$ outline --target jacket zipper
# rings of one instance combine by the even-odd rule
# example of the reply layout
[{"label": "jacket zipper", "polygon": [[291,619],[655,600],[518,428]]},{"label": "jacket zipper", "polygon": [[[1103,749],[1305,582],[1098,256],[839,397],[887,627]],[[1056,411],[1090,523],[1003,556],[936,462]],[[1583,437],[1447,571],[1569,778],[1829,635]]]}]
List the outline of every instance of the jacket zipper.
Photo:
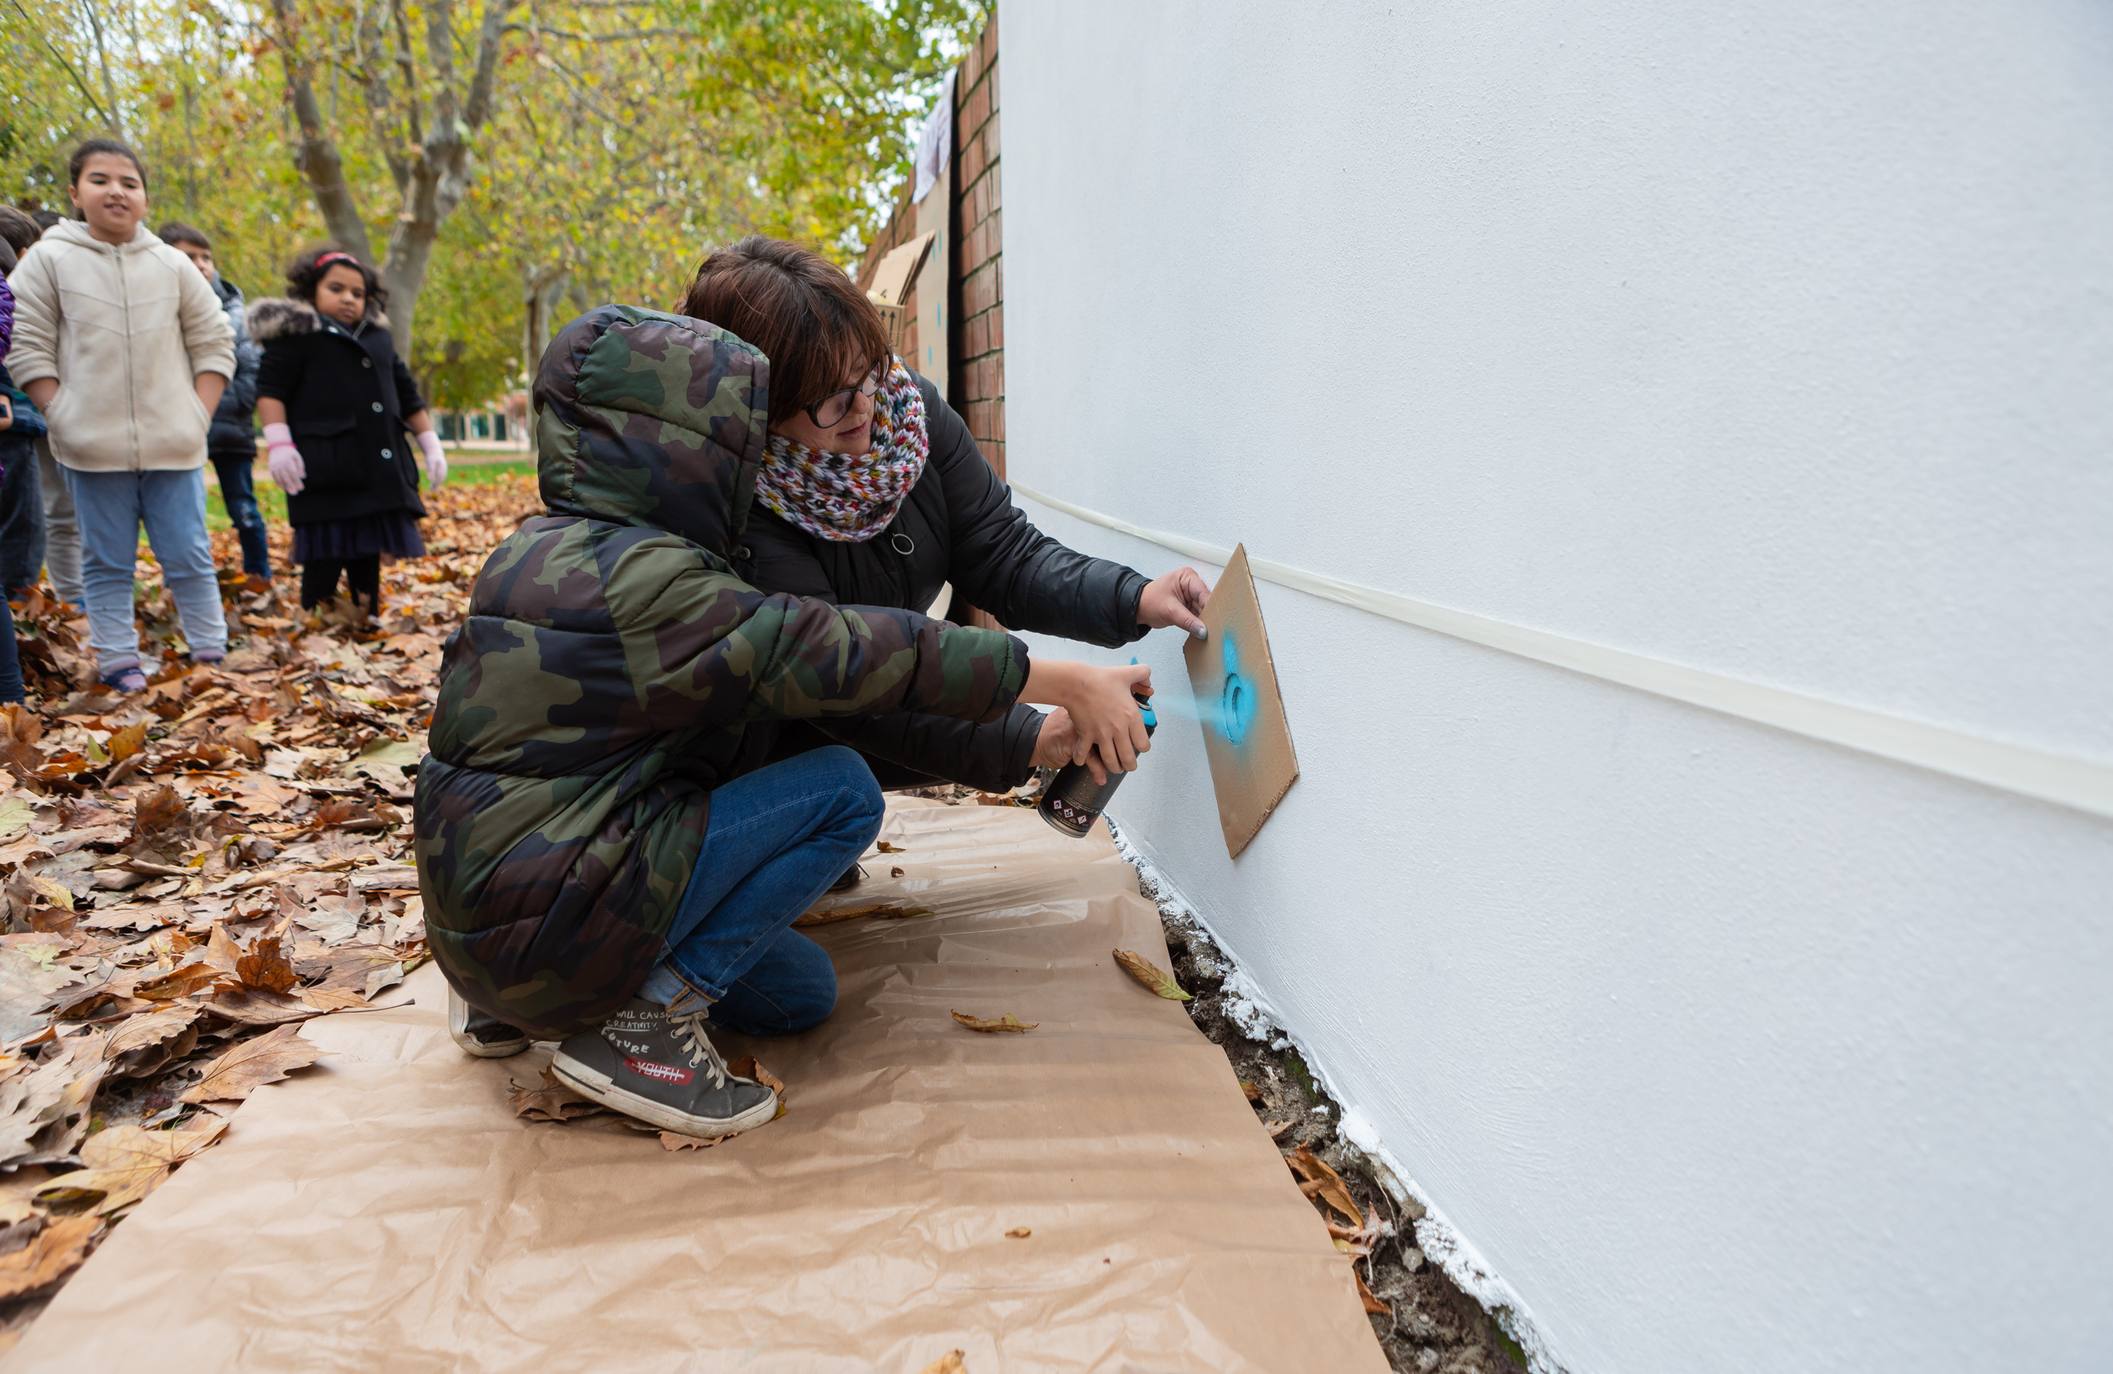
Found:
[{"label": "jacket zipper", "polygon": [[131,440],[133,447],[133,472],[137,475],[143,471],[143,462],[140,450],[135,371],[134,367],[131,314],[129,302],[129,284],[126,277],[123,245],[111,245],[119,277],[125,336],[126,370],[126,387]]}]

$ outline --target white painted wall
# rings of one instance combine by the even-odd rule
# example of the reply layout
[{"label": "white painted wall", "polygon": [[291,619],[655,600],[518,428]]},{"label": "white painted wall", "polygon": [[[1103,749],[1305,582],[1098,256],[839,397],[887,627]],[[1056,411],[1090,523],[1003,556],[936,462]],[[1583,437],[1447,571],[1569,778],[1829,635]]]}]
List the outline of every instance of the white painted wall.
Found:
[{"label": "white painted wall", "polygon": [[[2113,753],[2113,10],[2097,0],[1352,2],[1007,0],[1002,17],[1009,465],[1016,480],[1087,508],[1448,606],[2102,762]],[[1570,1368],[1600,1374],[2113,1368],[2113,823],[1576,676],[1265,584],[1262,590],[1305,777],[1237,864],[1224,855],[1196,728],[1170,721],[1116,813],[1217,929],[1398,1161],[1514,1290]],[[1150,544],[1022,501],[1056,535],[1155,572],[1178,560]],[[1158,634],[1146,646],[1163,691],[1186,692],[1177,642]]]}]

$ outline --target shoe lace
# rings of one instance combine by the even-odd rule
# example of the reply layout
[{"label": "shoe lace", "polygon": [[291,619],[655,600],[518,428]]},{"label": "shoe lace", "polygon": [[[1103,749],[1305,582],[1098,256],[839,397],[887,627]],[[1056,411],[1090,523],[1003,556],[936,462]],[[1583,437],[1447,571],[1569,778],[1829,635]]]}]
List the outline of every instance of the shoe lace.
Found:
[{"label": "shoe lace", "polygon": [[709,1039],[706,1028],[706,1013],[698,1012],[689,1015],[670,1017],[680,1044],[687,1049],[691,1066],[705,1071],[714,1088],[725,1088],[730,1071],[728,1065]]}]

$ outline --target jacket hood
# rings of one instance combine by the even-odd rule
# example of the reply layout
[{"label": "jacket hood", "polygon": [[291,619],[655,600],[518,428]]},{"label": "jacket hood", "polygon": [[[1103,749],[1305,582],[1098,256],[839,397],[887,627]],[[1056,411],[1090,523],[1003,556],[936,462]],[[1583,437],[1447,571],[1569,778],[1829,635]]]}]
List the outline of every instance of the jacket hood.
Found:
[{"label": "jacket hood", "polygon": [[[252,339],[261,345],[275,338],[296,336],[315,332],[322,328],[322,317],[310,303],[288,297],[263,297],[245,306],[248,331]],[[363,322],[370,328],[388,329],[389,325],[386,313],[370,310]],[[240,292],[235,290],[234,299],[241,300]]]},{"label": "jacket hood", "polygon": [[747,519],[766,440],[768,359],[731,333],[700,320],[624,305],[604,305],[573,321],[555,336],[540,363],[534,385],[536,447],[541,495],[552,513],[665,529],[728,561]]},{"label": "jacket hood", "polygon": [[64,219],[46,229],[40,239],[69,243],[108,253],[134,252],[160,245],[162,241],[142,223],[136,226],[134,236],[123,245],[112,245],[94,237],[85,220]]}]

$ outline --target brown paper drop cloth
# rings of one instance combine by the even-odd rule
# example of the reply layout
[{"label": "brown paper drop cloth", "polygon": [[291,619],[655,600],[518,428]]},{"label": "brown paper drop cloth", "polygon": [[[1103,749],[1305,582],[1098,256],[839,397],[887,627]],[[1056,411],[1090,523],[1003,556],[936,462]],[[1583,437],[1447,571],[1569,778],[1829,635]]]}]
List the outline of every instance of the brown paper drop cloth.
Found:
[{"label": "brown paper drop cloth", "polygon": [[[332,1052],[316,1070],[257,1092],[221,1143],[188,1163],[115,1231],[18,1345],[8,1369],[443,1371],[697,1370],[916,1371],[958,1347],[973,1374],[1015,1370],[1382,1371],[1387,1368],[1353,1291],[1350,1270],[1247,1106],[1226,1058],[1170,1003],[1131,983],[1109,958],[1117,945],[1166,962],[1157,917],[1103,833],[1074,842],[1022,809],[895,802],[882,836],[905,852],[867,858],[869,881],[837,902],[907,901],[934,909],[923,919],[846,921],[810,931],[834,953],[842,984],[839,1011],[823,1028],[787,1040],[721,1043],[730,1056],[753,1051],[790,1086],[787,1115],[714,1150],[674,1152],[605,1118],[543,1126],[516,1119],[505,1102],[509,1077],[535,1078],[547,1051],[491,1063],[465,1058],[444,1033],[445,986],[430,966],[411,979],[416,1005],[308,1023],[306,1034]],[[977,1035],[952,1023],[952,1010],[1040,1023],[1027,1035]]]}]

